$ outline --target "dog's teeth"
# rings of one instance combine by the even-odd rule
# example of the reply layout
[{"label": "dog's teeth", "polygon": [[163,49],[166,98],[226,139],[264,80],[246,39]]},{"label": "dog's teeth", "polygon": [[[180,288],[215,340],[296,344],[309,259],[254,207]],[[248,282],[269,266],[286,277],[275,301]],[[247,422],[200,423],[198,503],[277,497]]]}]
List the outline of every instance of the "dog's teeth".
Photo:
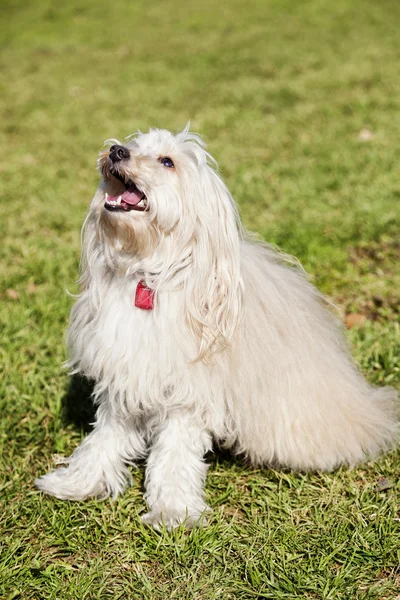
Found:
[{"label": "dog's teeth", "polygon": [[116,204],[120,205],[122,200],[122,196],[120,195],[117,200],[116,203]]},{"label": "dog's teeth", "polygon": [[110,201],[109,200],[109,196],[107,192],[105,195],[106,202]]}]

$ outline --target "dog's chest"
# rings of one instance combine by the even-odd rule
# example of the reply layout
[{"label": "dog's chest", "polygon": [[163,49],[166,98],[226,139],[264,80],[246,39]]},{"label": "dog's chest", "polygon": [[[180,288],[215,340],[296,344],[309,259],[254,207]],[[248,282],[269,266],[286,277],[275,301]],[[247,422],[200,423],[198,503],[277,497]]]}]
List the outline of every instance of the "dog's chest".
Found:
[{"label": "dog's chest", "polygon": [[[86,301],[82,298],[77,304],[71,322],[70,338],[74,354],[73,361],[80,369],[106,387],[134,402],[133,398],[140,398],[140,402],[152,402],[160,399],[160,394],[176,386],[177,374],[187,362],[178,341],[182,326],[182,310],[179,293],[158,292],[155,297],[153,310],[146,310],[135,305],[137,281],[126,283],[116,279],[112,284],[101,290],[89,290]],[[95,311],[91,310],[90,305],[94,292],[100,298]],[[82,316],[92,313],[82,328]]]}]

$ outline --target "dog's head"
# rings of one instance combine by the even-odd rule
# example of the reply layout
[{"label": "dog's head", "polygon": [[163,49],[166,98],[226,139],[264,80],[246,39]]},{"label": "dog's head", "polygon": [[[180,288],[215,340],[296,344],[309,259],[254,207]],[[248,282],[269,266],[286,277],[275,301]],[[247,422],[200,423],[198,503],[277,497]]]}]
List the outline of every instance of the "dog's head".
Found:
[{"label": "dog's head", "polygon": [[150,222],[155,221],[160,232],[166,233],[172,230],[179,221],[185,208],[182,202],[183,193],[188,179],[197,175],[199,167],[204,166],[207,154],[202,150],[200,138],[186,131],[176,136],[165,130],[152,130],[148,133],[132,136],[125,146],[113,139],[111,147],[100,155],[99,168],[104,178],[104,214],[115,215],[117,220],[129,223],[134,228],[138,220]]},{"label": "dog's head", "polygon": [[[132,136],[126,144],[111,139],[109,149],[101,153],[98,164],[103,179],[93,201],[91,210],[98,237],[104,245],[123,255],[125,264],[142,262],[153,275],[159,273],[161,282],[172,280],[179,272],[179,283],[187,292],[187,306],[193,328],[204,338],[207,330],[207,347],[220,337],[230,337],[238,316],[238,305],[240,301],[240,261],[239,257],[240,227],[236,206],[229,192],[215,170],[216,163],[207,152],[201,138],[187,129],[175,135],[166,130],[152,130]],[[236,313],[236,319],[226,320],[227,312]],[[212,315],[213,325],[208,324]]]}]

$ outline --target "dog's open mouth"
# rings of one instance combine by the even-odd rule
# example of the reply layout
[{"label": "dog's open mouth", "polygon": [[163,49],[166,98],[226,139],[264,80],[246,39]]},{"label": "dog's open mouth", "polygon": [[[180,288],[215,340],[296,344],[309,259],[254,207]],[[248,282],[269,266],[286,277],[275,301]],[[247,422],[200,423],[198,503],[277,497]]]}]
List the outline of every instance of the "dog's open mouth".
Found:
[{"label": "dog's open mouth", "polygon": [[129,211],[133,210],[138,211],[145,211],[147,208],[147,200],[146,196],[136,185],[131,179],[127,183],[119,174],[113,173],[111,174],[119,179],[126,186],[125,192],[117,196],[111,196],[106,193],[104,207],[110,211]]}]

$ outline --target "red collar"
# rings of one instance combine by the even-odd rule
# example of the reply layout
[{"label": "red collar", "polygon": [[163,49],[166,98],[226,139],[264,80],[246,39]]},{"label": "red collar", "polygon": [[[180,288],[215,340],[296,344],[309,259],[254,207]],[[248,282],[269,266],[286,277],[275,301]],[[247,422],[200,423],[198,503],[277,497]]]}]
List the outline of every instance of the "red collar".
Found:
[{"label": "red collar", "polygon": [[141,309],[146,310],[152,310],[154,307],[154,299],[155,291],[150,288],[146,286],[144,281],[140,280],[137,285],[135,297],[135,306]]}]

